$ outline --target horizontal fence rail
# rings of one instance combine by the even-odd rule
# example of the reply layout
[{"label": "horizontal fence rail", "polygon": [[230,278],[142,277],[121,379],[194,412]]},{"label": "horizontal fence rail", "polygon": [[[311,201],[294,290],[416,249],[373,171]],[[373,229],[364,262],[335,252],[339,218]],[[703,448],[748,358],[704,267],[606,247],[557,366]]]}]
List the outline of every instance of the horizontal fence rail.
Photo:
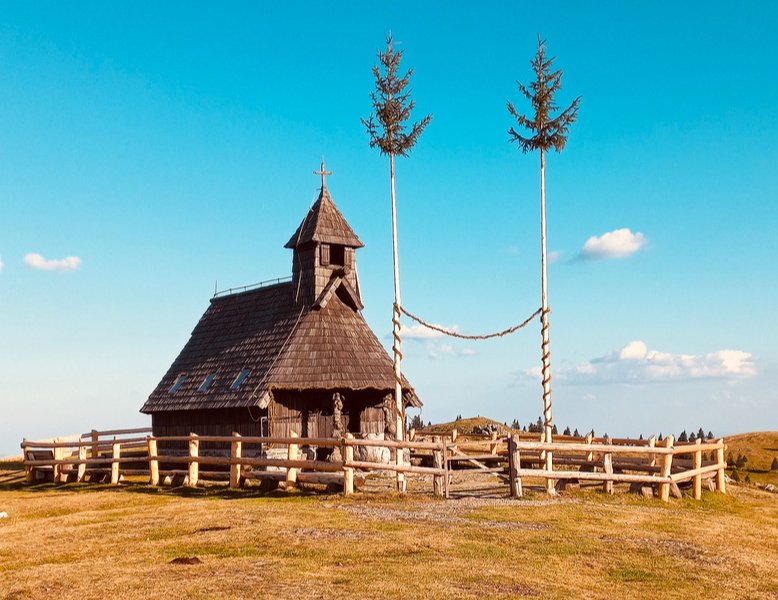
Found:
[{"label": "horizontal fence rail", "polygon": [[[150,427],[89,432],[68,438],[22,442],[26,481],[108,481],[116,486],[124,476],[148,476],[150,485],[158,485],[168,477],[190,487],[201,481],[228,481],[230,487],[240,487],[248,479],[283,482],[288,488],[305,481],[339,485],[347,495],[354,492],[355,471],[413,473],[432,477],[433,493],[449,497],[454,475],[464,472],[498,475],[507,482],[511,497],[523,496],[524,479],[539,479],[549,483],[546,488],[554,491],[553,482],[601,482],[604,492],[613,493],[614,482],[656,486],[659,498],[668,502],[670,494],[679,495],[677,484],[691,481],[693,498],[701,498],[702,480],[712,478],[718,491],[725,493],[725,440],[677,444],[671,435],[658,444],[655,438],[637,440],[563,436],[554,436],[554,442],[545,442],[542,435],[523,440],[520,435],[500,436],[495,431],[481,440],[467,440],[457,435],[456,430],[446,435],[418,435],[412,430],[407,440],[359,439],[348,433],[344,438],[303,438],[296,436],[228,436],[198,435],[153,437]],[[399,464],[392,458],[388,463],[355,459],[355,449],[383,448],[392,453],[409,451],[416,461]],[[328,460],[310,458],[311,449],[333,449]],[[706,460],[704,453],[716,458]]]}]

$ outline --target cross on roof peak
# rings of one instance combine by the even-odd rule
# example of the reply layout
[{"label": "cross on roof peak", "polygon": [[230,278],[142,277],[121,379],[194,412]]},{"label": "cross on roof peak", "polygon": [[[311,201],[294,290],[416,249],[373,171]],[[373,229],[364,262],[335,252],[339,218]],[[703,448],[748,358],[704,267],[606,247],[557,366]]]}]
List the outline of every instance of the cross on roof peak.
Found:
[{"label": "cross on roof peak", "polygon": [[325,179],[327,175],[331,175],[333,173],[325,170],[325,164],[322,156],[321,166],[319,171],[314,171],[313,173],[321,176],[322,184],[322,190],[326,187]]}]

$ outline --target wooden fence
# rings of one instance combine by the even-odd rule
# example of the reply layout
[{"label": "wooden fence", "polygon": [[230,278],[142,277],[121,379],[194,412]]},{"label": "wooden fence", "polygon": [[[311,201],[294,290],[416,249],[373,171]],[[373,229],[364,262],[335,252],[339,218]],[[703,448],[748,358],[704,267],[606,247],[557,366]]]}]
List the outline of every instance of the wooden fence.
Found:
[{"label": "wooden fence", "polygon": [[[439,438],[432,442],[358,439],[349,434],[344,438],[300,438],[293,433],[290,437],[248,437],[235,433],[231,436],[152,436],[149,429],[93,431],[75,440],[22,441],[26,478],[28,482],[51,479],[56,482],[95,480],[118,484],[124,476],[148,476],[150,485],[159,485],[165,477],[178,478],[186,485],[195,486],[201,481],[229,480],[229,487],[239,487],[248,479],[284,481],[286,486],[292,487],[299,481],[342,484],[344,494],[354,493],[354,470],[413,473],[432,476],[434,493],[444,495],[446,444]],[[354,449],[358,447],[381,447],[395,452],[407,450],[431,454],[433,467],[354,460]],[[311,460],[300,456],[304,447],[331,448],[338,451],[337,458],[329,460]],[[270,458],[262,450],[271,447],[285,449],[285,457]],[[208,445],[229,445],[230,453],[208,452]],[[185,442],[187,454],[165,449]],[[254,452],[246,452],[254,446]],[[148,435],[139,437],[140,432]]]},{"label": "wooden fence", "polygon": [[[413,473],[432,477],[433,493],[449,497],[453,478],[465,468],[503,476],[513,497],[523,496],[524,479],[541,479],[551,491],[556,481],[600,482],[607,493],[613,493],[615,483],[657,485],[660,499],[667,502],[672,491],[678,494],[677,484],[691,481],[692,496],[700,500],[703,479],[715,479],[715,489],[725,494],[724,439],[675,445],[671,435],[658,445],[653,437],[643,440],[558,436],[553,443],[521,439],[519,435],[500,437],[495,433],[481,442],[463,442],[457,435],[424,437],[412,435],[406,441],[355,439],[350,433],[344,438],[250,437],[235,433],[231,436],[175,436],[153,437],[149,428],[122,430],[92,431],[70,440],[22,441],[27,482],[50,478],[57,482],[95,480],[118,484],[123,476],[147,476],[151,485],[158,485],[168,477],[194,487],[200,481],[228,481],[229,487],[239,487],[248,479],[283,481],[290,487],[301,481],[341,485],[345,494],[353,494],[355,470]],[[354,449],[359,448],[387,448],[392,452],[410,451],[414,465],[354,460]],[[330,460],[308,459],[300,454],[303,448],[333,448]],[[706,452],[716,458],[704,460]]]}]

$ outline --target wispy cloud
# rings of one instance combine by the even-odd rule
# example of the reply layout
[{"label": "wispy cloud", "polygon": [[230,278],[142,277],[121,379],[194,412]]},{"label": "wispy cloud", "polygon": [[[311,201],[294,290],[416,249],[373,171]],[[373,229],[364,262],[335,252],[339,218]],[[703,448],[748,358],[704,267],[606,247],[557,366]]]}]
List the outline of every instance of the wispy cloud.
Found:
[{"label": "wispy cloud", "polygon": [[[426,327],[420,324],[416,324],[408,326],[401,325],[400,333],[403,340],[425,340],[439,338],[444,336],[444,334]],[[436,326],[454,332],[459,332],[459,325],[445,326],[433,323]]]},{"label": "wispy cloud", "polygon": [[[715,351],[702,355],[668,353],[649,349],[645,342],[639,340],[630,342],[620,349],[603,356],[581,363],[573,367],[564,367],[552,370],[552,374],[555,379],[573,384],[651,383],[660,382],[686,380],[719,379],[728,380],[747,378],[755,375],[757,371],[752,354],[744,351],[727,349]],[[540,378],[540,367],[533,367],[522,372],[521,376],[527,378]]]},{"label": "wispy cloud", "polygon": [[78,269],[82,261],[80,257],[71,256],[61,259],[47,259],[37,253],[28,253],[24,258],[24,263],[32,269],[50,271],[65,271]]},{"label": "wispy cloud", "polygon": [[554,250],[549,252],[547,257],[549,262],[551,263],[555,263],[559,261],[563,254],[563,252],[558,250]]},{"label": "wispy cloud", "polygon": [[583,246],[580,252],[581,258],[594,260],[616,258],[624,258],[633,254],[638,251],[646,245],[647,240],[643,233],[638,232],[634,233],[628,228],[622,228],[605,233],[600,236],[593,236],[588,239]]},{"label": "wispy cloud", "polygon": [[3,269],[5,265],[5,264],[2,259],[2,257],[0,257],[0,271],[1,273]]},{"label": "wispy cloud", "polygon": [[428,356],[433,359],[444,357],[466,357],[475,355],[476,351],[470,348],[458,349],[449,344],[443,343],[429,343],[427,346]]}]

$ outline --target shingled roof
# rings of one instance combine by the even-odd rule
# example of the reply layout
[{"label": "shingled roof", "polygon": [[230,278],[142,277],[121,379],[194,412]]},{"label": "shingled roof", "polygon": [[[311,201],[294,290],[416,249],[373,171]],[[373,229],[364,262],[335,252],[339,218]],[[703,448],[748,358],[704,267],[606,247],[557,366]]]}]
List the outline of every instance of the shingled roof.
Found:
[{"label": "shingled roof", "polygon": [[357,248],[364,246],[335,205],[325,185],[323,185],[318,199],[311,207],[300,225],[284,247],[289,248],[296,248],[312,241],[336,244]]},{"label": "shingled roof", "polygon": [[[274,389],[373,389],[390,391],[394,389],[393,365],[389,356],[360,313],[348,304],[348,290],[344,289],[332,295],[323,306],[295,304],[292,285],[288,282],[222,297],[215,297],[193,331],[188,342],[142,408],[143,412],[260,406],[266,407]],[[416,406],[420,404],[408,382],[404,380],[404,397],[409,404]],[[250,373],[236,391],[230,388],[243,369]],[[205,392],[197,391],[209,375],[214,375],[213,381]],[[185,380],[174,393],[169,392],[182,374]]]}]

